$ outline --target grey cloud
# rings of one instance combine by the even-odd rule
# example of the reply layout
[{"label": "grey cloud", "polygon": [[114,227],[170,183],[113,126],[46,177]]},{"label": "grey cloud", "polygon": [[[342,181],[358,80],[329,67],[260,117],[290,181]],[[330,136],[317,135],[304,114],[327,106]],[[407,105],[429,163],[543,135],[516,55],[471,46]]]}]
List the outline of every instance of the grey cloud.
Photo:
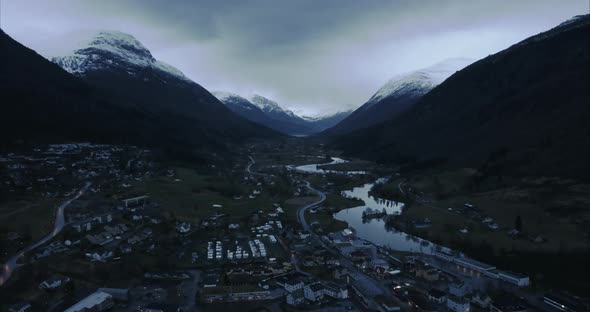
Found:
[{"label": "grey cloud", "polygon": [[196,81],[211,90],[224,90],[242,93],[261,93],[273,98],[292,109],[307,114],[329,113],[361,105],[386,81],[395,74],[427,66],[449,57],[480,58],[500,50],[526,37],[549,28],[574,15],[588,13],[588,0],[553,1],[549,0],[499,0],[495,1],[471,0],[322,0],[277,1],[273,0],[206,0],[176,1],[130,0],[76,1],[59,0],[47,1],[17,0],[1,2],[0,21],[2,28],[19,40],[45,55],[57,51],[97,29],[115,29],[133,34],[149,48],[155,56],[176,66]]}]

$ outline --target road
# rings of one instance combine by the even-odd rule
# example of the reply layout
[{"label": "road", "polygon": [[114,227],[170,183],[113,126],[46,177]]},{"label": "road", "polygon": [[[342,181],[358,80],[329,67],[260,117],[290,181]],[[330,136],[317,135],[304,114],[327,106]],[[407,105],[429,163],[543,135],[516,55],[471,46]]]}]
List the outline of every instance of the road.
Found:
[{"label": "road", "polygon": [[61,203],[58,207],[56,213],[56,217],[53,231],[49,234],[38,241],[32,244],[25,248],[9,259],[3,266],[2,273],[0,276],[0,287],[9,279],[11,275],[14,270],[23,265],[16,262],[21,257],[26,253],[44,244],[56,236],[63,229],[66,224],[65,222],[64,211],[66,207],[85,193],[92,183],[87,181],[86,184],[78,192],[75,196]]},{"label": "road", "polygon": [[309,226],[306,221],[304,216],[307,209],[309,209],[318,205],[324,201],[325,201],[326,197],[325,193],[316,189],[312,187],[309,181],[304,181],[308,189],[317,194],[320,198],[319,200],[299,208],[297,211],[297,219],[298,221],[302,226],[304,230],[309,230]]},{"label": "road", "polygon": [[[375,296],[379,294],[384,294],[390,296],[392,295],[388,288],[384,285],[361,271],[348,259],[343,256],[339,251],[329,246],[319,238],[319,236],[312,232],[312,237],[316,240],[328,251],[340,259],[340,264],[348,270],[351,276],[369,292],[371,296]],[[326,197],[325,193],[312,187],[309,181],[304,181],[307,188],[318,195],[320,199],[307,205],[300,207],[297,211],[297,217],[298,221],[302,226],[304,230],[309,230],[309,226],[305,218],[305,214],[306,210],[316,206],[325,201]],[[371,302],[372,306],[376,306],[376,302]]]}]

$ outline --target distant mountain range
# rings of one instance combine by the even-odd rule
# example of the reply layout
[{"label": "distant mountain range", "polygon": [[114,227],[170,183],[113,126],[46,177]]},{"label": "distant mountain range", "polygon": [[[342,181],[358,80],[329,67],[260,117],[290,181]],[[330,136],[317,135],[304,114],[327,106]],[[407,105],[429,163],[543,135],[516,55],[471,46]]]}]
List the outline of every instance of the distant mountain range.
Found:
[{"label": "distant mountain range", "polygon": [[459,166],[477,166],[495,174],[514,174],[559,175],[589,178],[590,142],[590,88],[589,54],[588,35],[590,31],[590,15],[584,15],[565,22],[550,30],[529,38],[502,51],[478,61],[457,72],[423,96],[406,111],[380,124],[339,136],[333,141],[336,147],[343,149],[345,153],[384,162],[401,164],[407,168],[414,168],[436,163]]},{"label": "distant mountain range", "polygon": [[94,140],[105,142],[122,141],[137,144],[156,145],[186,153],[207,148],[216,149],[226,149],[225,144],[247,138],[277,136],[276,132],[242,118],[228,109],[204,88],[187,78],[177,69],[154,59],[149,50],[132,36],[118,32],[100,32],[84,46],[69,55],[52,58],[53,64],[31,50],[21,45],[2,32],[0,36],[1,41],[0,58],[1,65],[0,73],[3,125],[3,135],[10,134],[5,143],[20,140],[53,140],[57,139]]},{"label": "distant mountain range", "polygon": [[290,110],[282,108],[278,103],[260,95],[254,95],[249,99],[233,93],[220,91],[212,93],[232,111],[254,122],[259,123],[283,133],[291,135],[307,135],[320,132],[335,125],[351,113],[350,111],[337,113],[332,115],[312,118],[299,116]]},{"label": "distant mountain range", "polygon": [[382,87],[364,104],[348,116],[341,122],[325,131],[324,135],[340,135],[348,133],[358,129],[366,128],[391,119],[410,108],[415,103],[425,94],[456,72],[474,61],[473,60],[462,58],[456,58],[443,61],[427,68],[396,76],[389,81]]}]

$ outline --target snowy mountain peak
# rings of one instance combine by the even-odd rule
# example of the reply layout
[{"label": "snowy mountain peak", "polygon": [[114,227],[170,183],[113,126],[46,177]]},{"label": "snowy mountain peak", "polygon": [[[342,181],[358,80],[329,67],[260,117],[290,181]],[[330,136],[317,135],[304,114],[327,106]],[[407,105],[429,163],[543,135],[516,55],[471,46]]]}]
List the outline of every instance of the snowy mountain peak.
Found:
[{"label": "snowy mountain peak", "polygon": [[81,44],[79,48],[75,50],[69,55],[52,58],[52,61],[57,64],[70,73],[82,76],[91,71],[106,69],[121,69],[126,70],[129,74],[134,75],[138,69],[151,69],[186,81],[190,81],[180,70],[166,63],[156,60],[145,46],[132,35],[117,31],[101,31],[85,42]]},{"label": "snowy mountain peak", "polygon": [[265,112],[283,113],[291,117],[301,118],[298,116],[290,110],[282,108],[278,103],[262,96],[255,94],[249,99],[253,104],[257,106]]},{"label": "snowy mountain peak", "polygon": [[116,31],[101,31],[90,40],[85,48],[93,48],[111,52],[112,53],[129,59],[140,58],[151,61],[155,61],[155,60],[148,49],[132,35]]},{"label": "snowy mountain peak", "polygon": [[457,71],[472,63],[472,60],[465,58],[452,58],[438,63],[426,68],[396,76],[391,79],[370,98],[368,107],[387,97],[397,94],[406,94],[423,95],[442,82]]},{"label": "snowy mountain peak", "polygon": [[212,92],[211,92],[217,99],[223,102],[227,100],[229,100],[233,98],[240,99],[246,99],[241,96],[237,94],[231,92],[221,91],[214,91]]}]

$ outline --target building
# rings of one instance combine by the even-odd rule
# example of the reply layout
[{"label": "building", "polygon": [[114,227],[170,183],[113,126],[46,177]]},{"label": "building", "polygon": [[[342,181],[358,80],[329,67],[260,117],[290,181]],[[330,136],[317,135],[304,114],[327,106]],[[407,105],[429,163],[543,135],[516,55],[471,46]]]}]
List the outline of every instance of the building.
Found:
[{"label": "building", "polygon": [[455,258],[454,261],[457,265],[457,269],[466,275],[477,277],[481,277],[481,275],[488,275],[490,271],[496,270],[496,267],[488,264],[483,263],[473,259],[465,257],[460,258]]},{"label": "building", "polygon": [[70,279],[66,277],[67,278],[54,278],[43,281],[39,286],[40,289],[47,289],[47,290],[51,289],[55,289],[60,287],[70,281]]},{"label": "building", "polygon": [[521,274],[509,272],[499,271],[498,274],[498,278],[503,281],[516,285],[519,287],[523,287],[528,286],[530,285],[530,281],[529,277]]},{"label": "building", "polygon": [[503,295],[493,299],[490,305],[490,312],[527,312],[526,304],[523,299],[518,298],[511,294],[505,293]]},{"label": "building", "polygon": [[291,292],[287,294],[286,299],[287,304],[295,306],[304,303],[305,299],[304,293],[303,289],[298,289],[297,291]]},{"label": "building", "polygon": [[332,283],[323,282],[323,283],[317,282],[312,284],[304,286],[304,295],[306,299],[312,301],[316,301],[321,299],[325,296],[331,297],[335,299],[348,299],[348,289],[339,285]]},{"label": "building", "polygon": [[93,222],[101,224],[106,223],[108,223],[112,221],[112,216],[110,213],[106,213],[108,214],[105,214],[93,217],[92,220]]},{"label": "building", "polygon": [[469,289],[466,284],[462,281],[455,281],[449,284],[449,294],[459,297],[462,297],[466,295],[469,291]]},{"label": "building", "polygon": [[286,291],[290,293],[295,291],[300,290],[304,288],[304,283],[302,280],[298,279],[291,279],[293,280],[288,280],[281,283],[282,282],[278,282],[278,284],[283,286]]},{"label": "building", "polygon": [[86,232],[92,230],[92,222],[90,221],[82,221],[71,226],[78,232]]},{"label": "building", "polygon": [[455,256],[452,250],[448,248],[439,246],[439,247],[435,249],[434,254],[434,256],[440,259],[445,261],[452,262],[455,258]]},{"label": "building", "polygon": [[128,301],[129,299],[129,291],[128,289],[114,288],[99,288],[98,291],[104,292],[113,296],[113,299],[119,301]]},{"label": "building", "polygon": [[94,293],[83,299],[79,302],[64,311],[65,312],[79,312],[94,311],[98,312],[108,310],[114,306],[114,301],[112,295],[104,292],[98,291]]},{"label": "building", "polygon": [[470,303],[463,297],[459,297],[451,295],[447,298],[446,304],[447,308],[452,311],[457,312],[469,312],[470,310]]},{"label": "building", "polygon": [[334,283],[329,283],[325,282],[327,283],[322,283],[324,287],[324,294],[335,299],[347,299],[348,297],[348,289],[345,287],[343,287]]},{"label": "building", "polygon": [[125,208],[131,208],[141,206],[143,207],[147,201],[149,197],[147,196],[138,196],[140,197],[136,197],[123,200],[123,205],[124,203]]},{"label": "building", "polygon": [[313,283],[315,284],[308,285],[304,287],[304,295],[305,299],[312,301],[317,301],[323,298],[324,294],[324,286],[319,283]]},{"label": "building", "polygon": [[428,298],[430,301],[442,304],[443,303],[446,301],[446,295],[444,292],[437,289],[431,289],[428,293]]}]

